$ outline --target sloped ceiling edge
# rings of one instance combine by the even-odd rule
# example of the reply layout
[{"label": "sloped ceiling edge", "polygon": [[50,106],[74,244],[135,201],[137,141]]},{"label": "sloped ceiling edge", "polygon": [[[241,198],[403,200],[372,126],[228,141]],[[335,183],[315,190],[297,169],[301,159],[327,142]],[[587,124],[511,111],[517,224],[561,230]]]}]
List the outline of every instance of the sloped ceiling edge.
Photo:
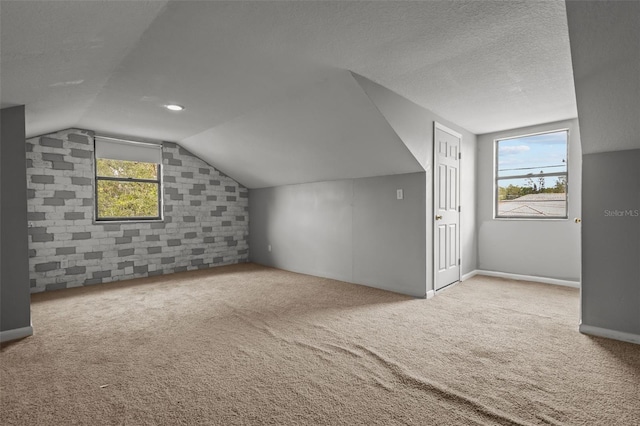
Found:
[{"label": "sloped ceiling edge", "polygon": [[302,89],[277,102],[178,142],[184,147],[249,188],[258,188],[333,180],[420,172],[424,170],[348,70],[338,70],[325,80]]}]

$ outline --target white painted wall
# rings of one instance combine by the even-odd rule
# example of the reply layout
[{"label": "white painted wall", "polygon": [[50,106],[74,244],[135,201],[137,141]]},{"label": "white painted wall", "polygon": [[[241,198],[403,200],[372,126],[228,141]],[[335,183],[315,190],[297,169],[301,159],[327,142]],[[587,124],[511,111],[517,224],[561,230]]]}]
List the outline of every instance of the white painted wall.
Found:
[{"label": "white painted wall", "polygon": [[[477,218],[478,240],[478,269],[483,270],[573,281],[580,281],[580,225],[574,223],[574,218],[580,217],[582,190],[580,133],[576,119],[482,135],[478,136],[478,150],[477,193],[478,205]],[[569,129],[568,178],[568,219],[494,219],[494,141],[498,139],[561,129]]]},{"label": "white painted wall", "polygon": [[[249,239],[251,261],[277,268],[376,287],[418,297],[426,297],[426,286],[425,177],[424,173],[409,174],[302,184],[250,190],[249,201],[250,222]],[[403,189],[404,199],[399,201],[396,197],[396,189]]]}]

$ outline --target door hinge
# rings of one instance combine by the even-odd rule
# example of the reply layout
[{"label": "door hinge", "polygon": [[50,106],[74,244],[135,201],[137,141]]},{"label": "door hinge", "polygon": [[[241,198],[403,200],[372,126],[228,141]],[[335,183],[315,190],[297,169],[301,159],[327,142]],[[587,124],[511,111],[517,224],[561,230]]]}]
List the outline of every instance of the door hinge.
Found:
[{"label": "door hinge", "polygon": [[458,265],[461,265],[461,259],[458,259]]},{"label": "door hinge", "polygon": [[458,158],[459,159],[461,159],[461,153],[459,153]]},{"label": "door hinge", "polygon": [[461,212],[461,206],[458,207],[458,212]]}]

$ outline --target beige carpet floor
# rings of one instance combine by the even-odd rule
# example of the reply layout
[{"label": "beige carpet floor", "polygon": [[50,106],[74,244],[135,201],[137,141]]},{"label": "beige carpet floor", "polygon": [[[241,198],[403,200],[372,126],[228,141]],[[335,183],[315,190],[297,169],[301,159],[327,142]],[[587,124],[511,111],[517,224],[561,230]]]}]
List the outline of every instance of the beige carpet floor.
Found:
[{"label": "beige carpet floor", "polygon": [[1,347],[0,425],[168,425],[305,424],[454,425],[538,424],[565,425],[640,425],[640,346],[582,335],[577,332],[579,295],[576,289],[483,277],[476,277],[449,289],[430,300],[419,300],[375,289],[266,268],[250,264],[33,295],[32,316],[36,335]]}]

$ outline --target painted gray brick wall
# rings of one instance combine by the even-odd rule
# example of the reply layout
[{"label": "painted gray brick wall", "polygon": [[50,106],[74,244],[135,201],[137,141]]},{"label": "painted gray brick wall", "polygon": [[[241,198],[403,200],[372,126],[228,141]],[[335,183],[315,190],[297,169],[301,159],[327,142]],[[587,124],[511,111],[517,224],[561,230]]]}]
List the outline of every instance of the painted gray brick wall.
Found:
[{"label": "painted gray brick wall", "polygon": [[175,143],[163,142],[163,166],[164,222],[113,223],[94,223],[93,133],[85,130],[69,129],[52,134],[28,139],[26,143],[30,270],[31,292],[38,292],[211,267],[248,261],[248,190]]}]

